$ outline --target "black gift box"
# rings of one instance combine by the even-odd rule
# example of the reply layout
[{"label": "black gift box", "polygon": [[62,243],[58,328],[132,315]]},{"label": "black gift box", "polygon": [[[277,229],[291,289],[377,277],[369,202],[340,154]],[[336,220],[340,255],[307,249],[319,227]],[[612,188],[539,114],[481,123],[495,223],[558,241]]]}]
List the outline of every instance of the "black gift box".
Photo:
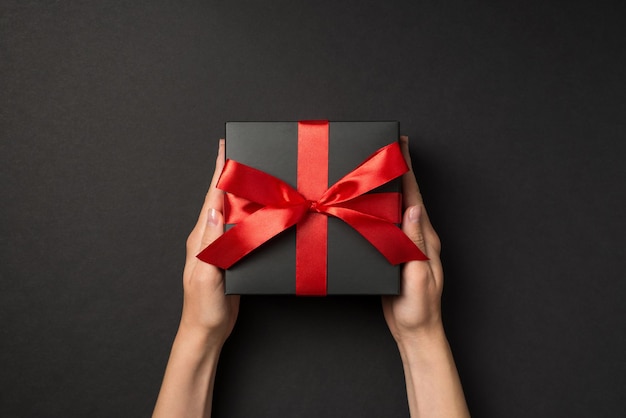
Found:
[{"label": "black gift box", "polygon": [[[393,266],[359,233],[337,218],[328,217],[327,280],[327,294],[368,294],[373,295],[398,294],[400,289],[400,266]],[[296,189],[298,150],[298,122],[226,122],[226,157],[265,172],[283,180]],[[225,272],[225,290],[227,294],[296,294],[295,274],[296,254],[295,247],[296,237],[295,226],[284,231],[243,258]],[[379,149],[397,140],[399,136],[399,123],[395,121],[330,122],[328,144],[328,182],[330,186],[351,171]],[[401,192],[401,180],[398,178],[370,192]],[[227,225],[226,230],[233,226]]]}]

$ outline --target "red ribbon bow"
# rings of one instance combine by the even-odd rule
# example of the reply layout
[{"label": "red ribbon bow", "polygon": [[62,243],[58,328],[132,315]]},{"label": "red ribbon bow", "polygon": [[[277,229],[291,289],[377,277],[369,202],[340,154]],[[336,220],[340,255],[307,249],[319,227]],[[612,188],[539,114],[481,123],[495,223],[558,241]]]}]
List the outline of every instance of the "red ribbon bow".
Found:
[{"label": "red ribbon bow", "polygon": [[[427,258],[395,223],[399,221],[399,193],[366,193],[404,174],[408,169],[398,143],[394,142],[378,150],[356,168],[329,188],[317,199],[308,199],[285,182],[264,172],[228,159],[216,187],[235,196],[235,200],[228,195],[226,206],[234,209],[227,222],[236,221],[236,225],[227,231],[200,253],[197,257],[201,260],[224,269],[228,268],[252,251],[281,232],[297,224],[297,234],[301,234],[307,238],[296,242],[296,294],[326,294],[326,216],[330,215],[341,219],[357,231],[379,251],[393,266],[412,260],[427,260]],[[233,205],[233,201],[243,199],[250,201],[244,204]],[[316,220],[323,220],[322,226]]]}]

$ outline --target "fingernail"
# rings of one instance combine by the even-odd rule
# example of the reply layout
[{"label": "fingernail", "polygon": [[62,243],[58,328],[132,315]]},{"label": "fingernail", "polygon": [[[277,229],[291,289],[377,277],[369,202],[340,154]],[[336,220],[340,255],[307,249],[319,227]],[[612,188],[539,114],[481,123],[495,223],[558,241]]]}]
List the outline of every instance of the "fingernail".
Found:
[{"label": "fingernail", "polygon": [[414,206],[410,208],[409,213],[409,221],[413,223],[417,223],[419,220],[421,213],[421,208],[418,206]]},{"label": "fingernail", "polygon": [[219,223],[219,214],[217,210],[213,208],[212,207],[209,211],[208,218],[208,224],[212,226],[217,226]]}]

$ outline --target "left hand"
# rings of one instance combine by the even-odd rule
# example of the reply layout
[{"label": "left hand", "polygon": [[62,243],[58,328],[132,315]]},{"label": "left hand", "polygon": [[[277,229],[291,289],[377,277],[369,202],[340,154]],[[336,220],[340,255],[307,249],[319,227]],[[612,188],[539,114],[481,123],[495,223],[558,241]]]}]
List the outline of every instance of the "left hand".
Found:
[{"label": "left hand", "polygon": [[226,296],[224,292],[223,274],[221,270],[196,258],[197,254],[223,233],[223,194],[215,187],[225,162],[225,142],[221,139],[213,178],[197,223],[187,240],[187,255],[183,276],[184,300],[181,321],[172,349],[161,388],[152,417],[210,417],[212,405],[213,388],[219,354],[224,343],[232,331],[236,320],[239,306],[239,296]]},{"label": "left hand", "polygon": [[200,260],[195,256],[199,253],[223,233],[223,192],[217,189],[216,185],[225,163],[225,145],[224,140],[220,140],[218,154],[212,180],[196,225],[190,234],[187,241],[187,253],[183,276],[184,298],[183,310],[179,332],[190,332],[197,336],[205,338],[211,343],[222,345],[231,333],[237,318],[240,297],[233,295],[225,295],[224,290],[223,272],[218,268]]}]

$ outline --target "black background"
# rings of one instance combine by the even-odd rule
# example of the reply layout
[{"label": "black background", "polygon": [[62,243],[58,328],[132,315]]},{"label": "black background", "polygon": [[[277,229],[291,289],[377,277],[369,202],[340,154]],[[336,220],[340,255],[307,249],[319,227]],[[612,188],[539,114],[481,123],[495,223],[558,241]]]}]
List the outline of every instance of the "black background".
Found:
[{"label": "black background", "polygon": [[[1,269],[0,296],[0,416],[149,416],[153,407],[179,318],[185,239],[193,225],[211,175],[216,148],[226,120],[363,120],[398,119],[403,133],[409,135],[417,173],[434,224],[442,238],[446,282],[443,300],[444,320],[472,413],[476,417],[616,417],[626,411],[625,260],[626,149],[623,16],[619,2],[511,1],[187,1],[183,0],[87,1],[4,1],[0,1]],[[376,297],[331,297],[324,299],[281,297],[244,297],[235,331],[223,350],[216,382],[214,417],[404,417],[408,415],[401,364]]]}]

